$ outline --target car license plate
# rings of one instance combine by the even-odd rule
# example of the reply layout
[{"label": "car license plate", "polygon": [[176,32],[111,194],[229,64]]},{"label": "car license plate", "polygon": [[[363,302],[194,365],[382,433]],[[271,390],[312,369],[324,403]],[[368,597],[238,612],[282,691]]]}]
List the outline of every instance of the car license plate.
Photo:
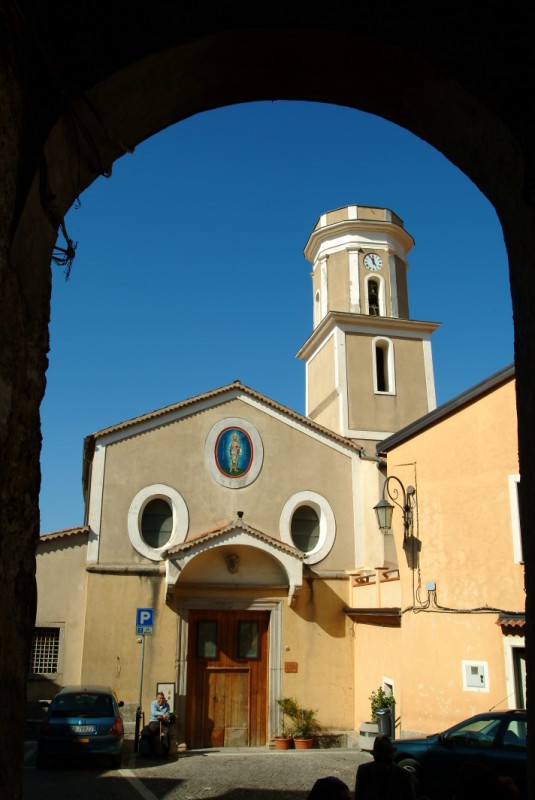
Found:
[{"label": "car license plate", "polygon": [[91,734],[95,733],[95,726],[91,725],[71,725],[71,732],[77,734]]}]

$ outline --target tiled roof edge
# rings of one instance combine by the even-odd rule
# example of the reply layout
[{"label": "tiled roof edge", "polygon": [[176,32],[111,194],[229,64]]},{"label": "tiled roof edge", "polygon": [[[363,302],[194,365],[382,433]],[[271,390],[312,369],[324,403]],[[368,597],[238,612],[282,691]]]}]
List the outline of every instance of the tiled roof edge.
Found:
[{"label": "tiled roof edge", "polygon": [[398,431],[378,444],[376,450],[378,455],[384,454],[397,445],[434,424],[444,418],[510,380],[515,377],[515,367],[513,363],[499,371],[442,405]]}]

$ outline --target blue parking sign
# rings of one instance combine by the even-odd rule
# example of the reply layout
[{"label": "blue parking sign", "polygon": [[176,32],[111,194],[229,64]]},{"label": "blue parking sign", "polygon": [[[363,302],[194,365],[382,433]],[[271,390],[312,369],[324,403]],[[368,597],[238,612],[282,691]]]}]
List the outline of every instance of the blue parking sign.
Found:
[{"label": "blue parking sign", "polygon": [[153,631],[154,617],[154,608],[137,608],[136,613],[136,635],[151,635]]}]

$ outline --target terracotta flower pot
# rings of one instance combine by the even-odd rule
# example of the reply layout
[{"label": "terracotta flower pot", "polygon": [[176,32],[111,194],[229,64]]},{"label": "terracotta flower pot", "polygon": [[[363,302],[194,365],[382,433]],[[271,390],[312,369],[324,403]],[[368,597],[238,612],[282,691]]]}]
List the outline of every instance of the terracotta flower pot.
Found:
[{"label": "terracotta flower pot", "polygon": [[300,738],[294,737],[294,745],[296,749],[312,749],[313,739],[311,738]]},{"label": "terracotta flower pot", "polygon": [[275,745],[275,749],[284,750],[290,749],[292,745],[292,737],[276,736],[274,738]]}]

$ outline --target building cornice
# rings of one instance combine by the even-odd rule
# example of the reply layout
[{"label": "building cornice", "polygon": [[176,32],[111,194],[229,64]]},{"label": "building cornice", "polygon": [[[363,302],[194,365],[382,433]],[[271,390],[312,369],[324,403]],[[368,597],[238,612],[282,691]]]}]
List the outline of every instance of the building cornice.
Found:
[{"label": "building cornice", "polygon": [[331,334],[337,328],[347,332],[372,335],[407,336],[427,339],[440,327],[440,323],[435,322],[406,319],[345,312],[329,311],[297,353],[295,357],[306,361]]},{"label": "building cornice", "polygon": [[404,228],[400,220],[386,209],[376,209],[385,213],[385,217],[390,215],[391,219],[364,218],[348,219],[341,220],[331,223],[321,224],[323,217],[319,219],[304,248],[304,255],[309,262],[314,263],[323,244],[342,237],[363,232],[381,232],[396,239],[402,247],[405,254],[414,246],[414,239]]},{"label": "building cornice", "polygon": [[348,608],[346,607],[343,612],[353,621],[357,623],[387,627],[401,627],[401,610],[399,607],[385,608]]}]

